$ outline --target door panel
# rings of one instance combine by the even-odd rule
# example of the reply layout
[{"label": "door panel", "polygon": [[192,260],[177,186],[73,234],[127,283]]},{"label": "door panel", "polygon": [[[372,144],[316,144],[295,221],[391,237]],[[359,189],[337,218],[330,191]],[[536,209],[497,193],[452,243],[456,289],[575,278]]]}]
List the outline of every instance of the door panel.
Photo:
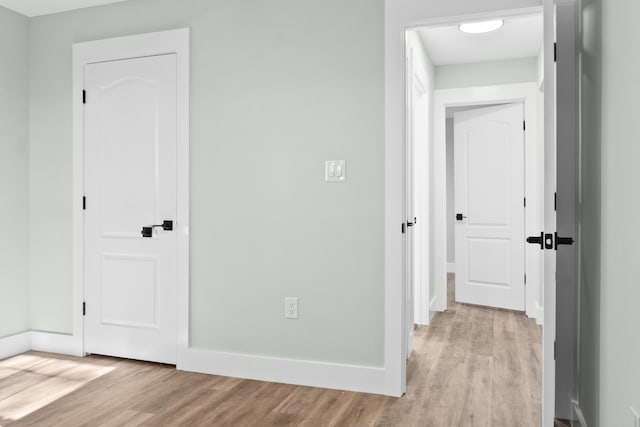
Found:
[{"label": "door panel", "polygon": [[87,306],[85,324],[86,352],[166,363],[176,363],[176,233],[156,227],[151,238],[142,237],[142,227],[161,224],[166,220],[174,221],[176,217],[176,55],[162,55],[85,65],[85,87],[88,95],[85,110],[85,193],[88,201],[85,215],[85,294]]},{"label": "door panel", "polygon": [[500,106],[463,111],[454,114],[455,198],[456,212],[463,215],[456,223],[456,301],[466,303],[520,310],[524,310],[525,305],[524,282],[524,157],[523,104],[509,104]]}]

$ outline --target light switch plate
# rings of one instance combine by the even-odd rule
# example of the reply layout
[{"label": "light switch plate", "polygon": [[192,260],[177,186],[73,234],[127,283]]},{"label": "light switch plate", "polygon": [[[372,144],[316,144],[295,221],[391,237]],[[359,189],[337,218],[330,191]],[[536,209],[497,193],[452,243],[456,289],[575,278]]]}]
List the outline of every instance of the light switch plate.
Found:
[{"label": "light switch plate", "polygon": [[325,162],[325,182],[329,182],[340,183],[345,182],[346,178],[346,160],[329,160]]}]

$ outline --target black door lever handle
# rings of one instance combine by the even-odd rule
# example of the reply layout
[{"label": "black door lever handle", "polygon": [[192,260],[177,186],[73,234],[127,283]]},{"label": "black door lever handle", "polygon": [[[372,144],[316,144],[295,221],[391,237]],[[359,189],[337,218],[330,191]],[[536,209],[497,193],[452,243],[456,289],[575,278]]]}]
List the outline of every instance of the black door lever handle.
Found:
[{"label": "black door lever handle", "polygon": [[142,229],[141,234],[143,238],[149,238],[153,237],[153,229],[157,227],[161,227],[165,231],[172,231],[173,229],[173,221],[171,220],[166,220],[162,222],[164,223],[163,224],[155,225],[144,227]]},{"label": "black door lever handle", "polygon": [[571,237],[559,237],[557,233],[556,231],[555,236],[555,249],[557,250],[559,245],[573,245],[574,241],[575,240]]},{"label": "black door lever handle", "polygon": [[531,236],[526,238],[527,243],[534,244],[539,244],[541,250],[544,250],[544,233],[542,232],[541,231],[540,236]]}]

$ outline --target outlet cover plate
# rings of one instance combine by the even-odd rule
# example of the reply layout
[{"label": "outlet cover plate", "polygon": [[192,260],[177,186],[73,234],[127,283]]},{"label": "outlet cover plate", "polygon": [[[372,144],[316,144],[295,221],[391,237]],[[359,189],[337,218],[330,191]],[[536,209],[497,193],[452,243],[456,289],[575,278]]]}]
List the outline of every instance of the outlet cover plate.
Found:
[{"label": "outlet cover plate", "polygon": [[285,318],[290,319],[298,319],[298,298],[296,297],[286,297],[285,300]]}]

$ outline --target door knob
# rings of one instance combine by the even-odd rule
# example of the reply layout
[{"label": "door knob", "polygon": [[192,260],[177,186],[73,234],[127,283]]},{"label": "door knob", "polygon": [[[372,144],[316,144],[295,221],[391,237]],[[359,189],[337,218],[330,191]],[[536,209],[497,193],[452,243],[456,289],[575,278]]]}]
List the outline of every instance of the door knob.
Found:
[{"label": "door knob", "polygon": [[468,217],[463,215],[464,214],[459,213],[457,214],[456,215],[456,219],[457,221],[461,221],[466,218]]},{"label": "door knob", "polygon": [[163,230],[168,231],[172,231],[173,229],[173,221],[169,220],[164,220],[163,224],[148,226],[142,228],[141,234],[143,238],[149,238],[153,237],[153,229],[157,227],[162,227]]}]

